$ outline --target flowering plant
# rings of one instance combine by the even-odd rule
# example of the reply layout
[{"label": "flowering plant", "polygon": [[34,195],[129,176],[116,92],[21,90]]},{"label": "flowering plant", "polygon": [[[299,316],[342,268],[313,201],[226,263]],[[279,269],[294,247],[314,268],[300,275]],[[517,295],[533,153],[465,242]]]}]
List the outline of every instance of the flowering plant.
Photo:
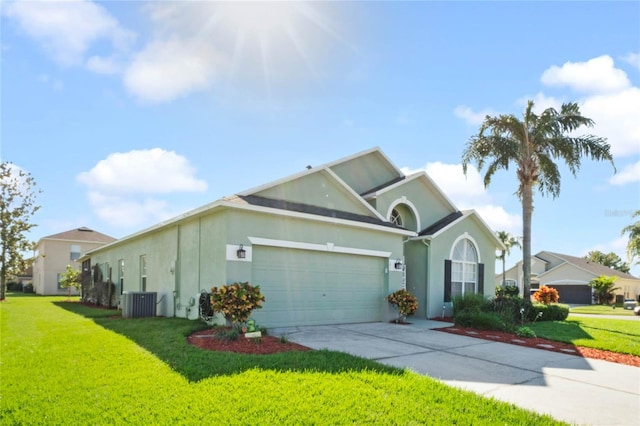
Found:
[{"label": "flowering plant", "polygon": [[388,295],[386,299],[389,303],[393,305],[395,309],[397,309],[400,314],[399,320],[403,321],[407,316],[412,315],[417,311],[418,307],[418,303],[417,298],[405,289],[400,289]]},{"label": "flowering plant", "polygon": [[229,323],[242,323],[246,322],[253,309],[262,309],[262,303],[266,298],[261,294],[259,286],[253,286],[246,282],[238,282],[226,286],[216,287],[212,287],[211,300],[211,306],[215,312],[221,312]]},{"label": "flowering plant", "polygon": [[557,303],[559,300],[559,296],[558,292],[555,288],[549,287],[542,285],[533,295],[534,300],[543,304],[548,305],[552,303]]}]

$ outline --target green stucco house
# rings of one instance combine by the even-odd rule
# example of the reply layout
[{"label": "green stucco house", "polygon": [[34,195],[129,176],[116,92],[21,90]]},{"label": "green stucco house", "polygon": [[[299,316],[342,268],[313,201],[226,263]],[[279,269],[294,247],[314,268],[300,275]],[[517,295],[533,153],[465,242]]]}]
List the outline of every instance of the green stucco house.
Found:
[{"label": "green stucco house", "polygon": [[404,286],[419,299],[418,318],[432,318],[450,314],[452,296],[471,293],[494,294],[495,252],[502,247],[494,233],[475,211],[460,211],[424,172],[405,176],[380,149],[374,148],[327,164],[309,168],[299,173],[214,202],[89,252],[83,258],[85,269],[97,265],[116,286],[117,296],[124,291],[157,292],[157,315],[198,318],[198,298],[201,291],[210,291],[211,287],[242,281],[258,285],[266,298],[263,308],[254,312],[253,318],[262,326],[273,327],[387,321],[397,316],[383,297]]}]

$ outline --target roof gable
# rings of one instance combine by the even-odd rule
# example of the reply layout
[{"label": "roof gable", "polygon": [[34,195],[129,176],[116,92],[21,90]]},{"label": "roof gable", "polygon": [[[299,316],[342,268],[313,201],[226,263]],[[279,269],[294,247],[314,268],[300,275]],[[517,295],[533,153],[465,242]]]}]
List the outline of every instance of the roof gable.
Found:
[{"label": "roof gable", "polygon": [[597,276],[604,275],[611,276],[615,276],[626,279],[638,279],[638,278],[630,274],[619,271],[598,263],[592,262],[582,258],[548,251],[542,252],[543,253],[549,254],[564,261],[589,272]]},{"label": "roof gable", "polygon": [[56,240],[81,241],[85,242],[108,243],[115,241],[117,239],[85,227],[81,227],[79,228],[73,229],[59,233],[43,237],[42,236],[41,240],[47,239]]},{"label": "roof gable", "polygon": [[375,189],[386,186],[404,178],[404,174],[396,167],[380,149],[376,147],[325,165],[329,168],[357,193],[361,195],[370,192]]},{"label": "roof gable", "polygon": [[337,211],[346,212],[373,217],[379,220],[385,219],[328,168],[318,168],[290,179],[281,181],[253,192],[246,192],[238,195],[243,196],[254,196],[291,203],[317,207]]}]

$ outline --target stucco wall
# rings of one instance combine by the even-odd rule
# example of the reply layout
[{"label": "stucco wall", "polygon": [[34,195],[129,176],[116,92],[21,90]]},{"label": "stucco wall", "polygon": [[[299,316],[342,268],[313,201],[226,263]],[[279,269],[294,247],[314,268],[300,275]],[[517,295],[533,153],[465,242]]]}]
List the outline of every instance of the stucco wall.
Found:
[{"label": "stucco wall", "polygon": [[451,303],[444,304],[444,260],[449,259],[452,247],[457,238],[467,234],[476,244],[480,263],[484,263],[484,296],[491,297],[495,292],[495,258],[496,246],[494,240],[488,236],[484,230],[472,219],[468,217],[450,228],[431,241],[429,252],[429,263],[431,267],[428,273],[429,284],[427,298],[427,317],[441,316],[445,305],[445,315],[451,315]]},{"label": "stucco wall", "polygon": [[378,195],[376,202],[376,208],[384,217],[388,218],[388,214],[391,207],[398,202],[409,203],[415,208],[419,221],[417,229],[411,229],[418,232],[453,212],[450,207],[445,205],[440,198],[436,197],[433,192],[429,191],[419,179],[414,180]]},{"label": "stucco wall", "polygon": [[[68,294],[68,289],[58,289],[58,274],[64,273],[68,264],[69,265],[80,271],[80,264],[70,259],[71,246],[74,245],[80,246],[81,254],[90,250],[101,246],[103,243],[94,243],[82,241],[43,239],[37,247],[38,255],[33,266],[33,279],[34,291],[38,294],[47,295]],[[78,294],[73,288],[71,294]]]}]

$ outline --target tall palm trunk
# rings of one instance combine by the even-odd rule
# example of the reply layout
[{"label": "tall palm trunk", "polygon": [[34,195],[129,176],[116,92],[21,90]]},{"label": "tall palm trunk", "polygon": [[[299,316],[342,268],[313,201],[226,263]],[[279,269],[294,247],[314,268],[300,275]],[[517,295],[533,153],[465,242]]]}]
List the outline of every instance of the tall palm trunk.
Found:
[{"label": "tall palm trunk", "polygon": [[530,301],[530,296],[531,263],[531,227],[533,204],[532,185],[529,181],[522,184],[522,191],[523,233],[523,297],[525,301]]},{"label": "tall palm trunk", "polygon": [[506,251],[504,250],[503,249],[501,257],[502,261],[503,273],[502,285],[503,287],[505,286],[506,278],[506,264],[505,266],[506,260]]}]

